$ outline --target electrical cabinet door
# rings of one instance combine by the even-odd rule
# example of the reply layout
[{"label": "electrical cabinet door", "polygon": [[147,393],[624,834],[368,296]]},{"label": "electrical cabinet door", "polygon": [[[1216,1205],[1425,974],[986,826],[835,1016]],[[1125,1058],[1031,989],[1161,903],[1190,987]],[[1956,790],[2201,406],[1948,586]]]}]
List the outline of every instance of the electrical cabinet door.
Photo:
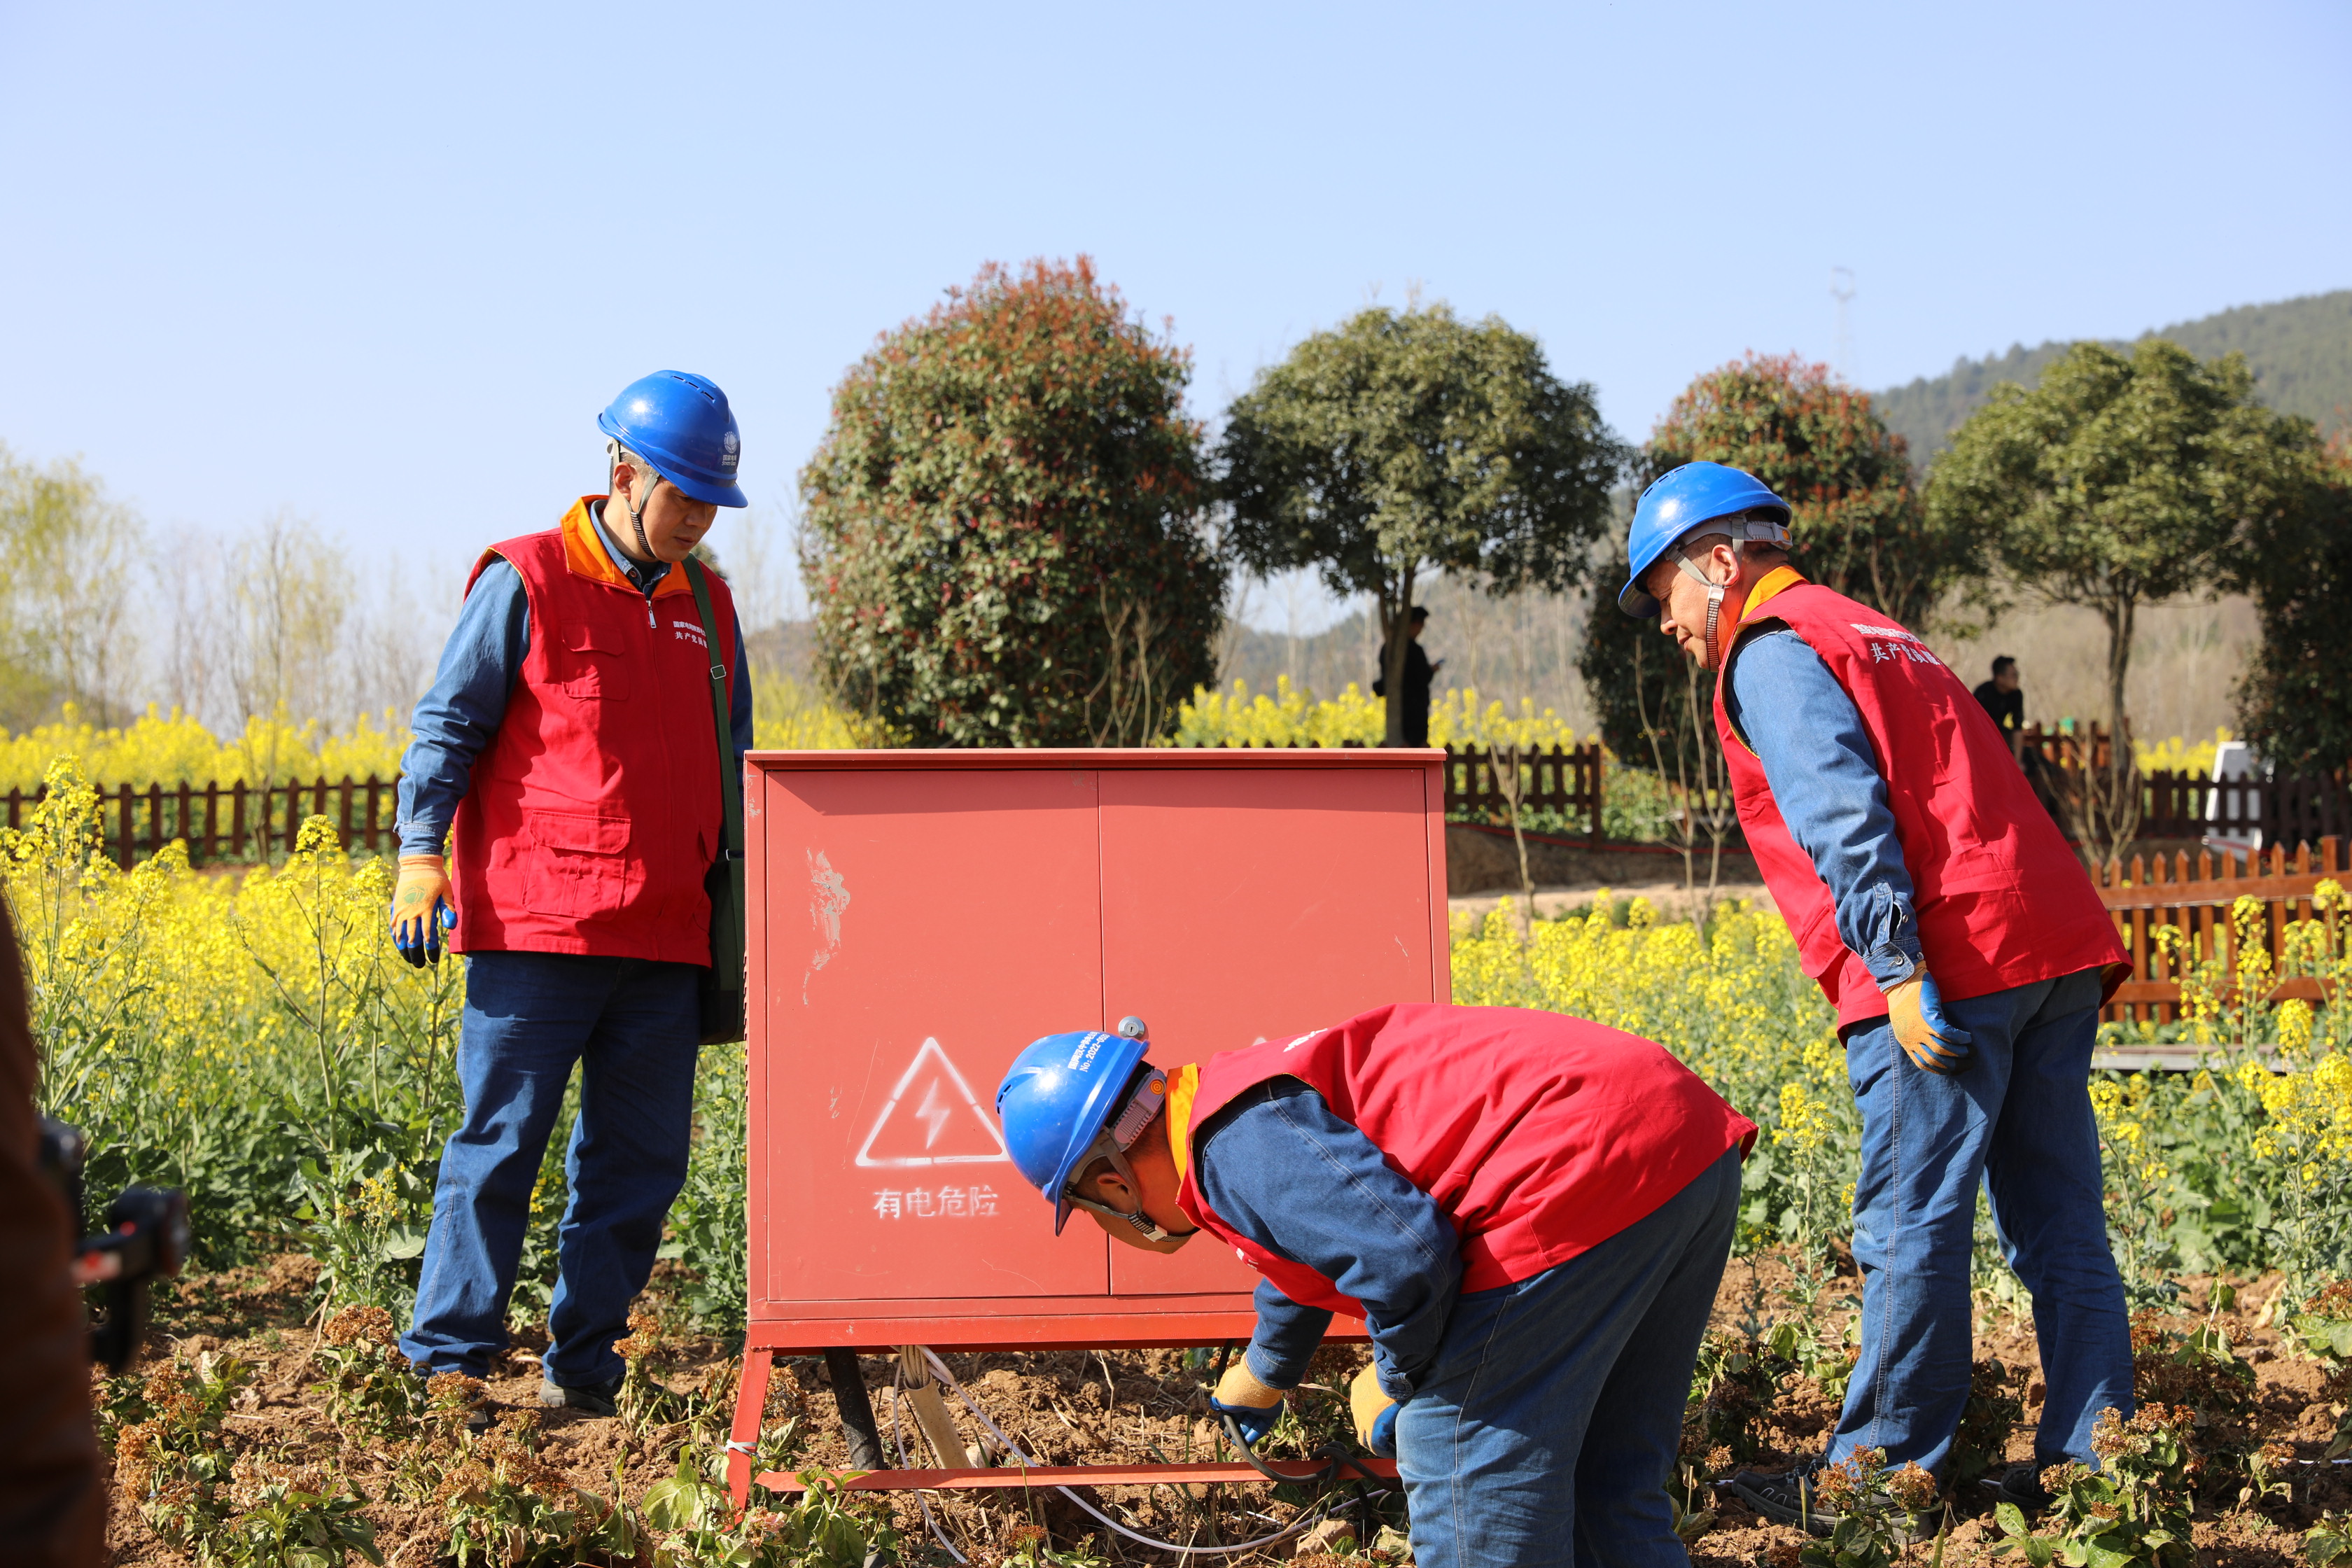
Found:
[{"label": "electrical cabinet door", "polygon": [[755,1036],[751,1290],[767,1303],[881,1302],[916,1299],[1103,1297],[1108,1288],[1105,1237],[1083,1220],[1056,1239],[1046,1206],[1009,1161],[993,1109],[994,1089],[1014,1056],[1040,1033],[1092,1026],[1102,1007],[1097,773],[1068,766],[962,772],[872,768],[752,770],[761,855]]},{"label": "electrical cabinet door", "polygon": [[[1305,1033],[1385,1003],[1450,1000],[1442,879],[1433,885],[1428,791],[1438,784],[1433,768],[1400,761],[1400,765],[1319,768],[1267,766],[1208,772],[1104,770],[1099,776],[1103,901],[1104,1022],[1132,1014],[1149,1024],[1155,1062],[1172,1067],[1265,1039]],[[1199,1242],[1171,1256],[1112,1247],[1111,1286],[1116,1295],[1247,1291],[1257,1277],[1227,1248]]]}]

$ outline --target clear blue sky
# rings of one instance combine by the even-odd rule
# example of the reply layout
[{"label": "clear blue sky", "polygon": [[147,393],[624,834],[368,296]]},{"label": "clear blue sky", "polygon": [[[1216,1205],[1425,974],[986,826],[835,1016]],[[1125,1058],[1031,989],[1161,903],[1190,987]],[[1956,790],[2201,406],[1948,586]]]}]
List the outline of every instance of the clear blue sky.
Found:
[{"label": "clear blue sky", "polygon": [[482,542],[546,525],[602,477],[593,415],[630,378],[665,365],[707,373],[730,392],[744,431],[746,488],[779,510],[824,426],[830,387],[875,338],[991,260],[1091,253],[1133,304],[1196,349],[1195,409],[1208,416],[1303,334],[1411,287],[1538,334],[1559,374],[1596,383],[1606,416],[1638,439],[1690,376],[1750,348],[1832,357],[1832,266],[1854,269],[1853,378],[1881,387],[2021,340],[2110,334],[2352,282],[2352,207],[2342,199],[2352,127],[2352,10],[2338,0],[2210,5],[41,5],[0,0],[0,144],[10,149],[0,440],[35,460],[78,454],[159,531],[238,527],[282,508],[374,554],[388,544],[445,583]]}]

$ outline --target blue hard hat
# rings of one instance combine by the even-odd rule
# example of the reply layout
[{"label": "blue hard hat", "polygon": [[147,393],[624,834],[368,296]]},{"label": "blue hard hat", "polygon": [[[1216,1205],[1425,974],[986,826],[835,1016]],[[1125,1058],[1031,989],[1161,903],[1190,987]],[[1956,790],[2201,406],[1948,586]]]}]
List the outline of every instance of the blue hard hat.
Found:
[{"label": "blue hard hat", "polygon": [[1071,1206],[1066,1188],[1077,1167],[1123,1103],[1123,1092],[1148,1049],[1148,1042],[1101,1031],[1076,1031],[1045,1036],[1024,1049],[1007,1071],[995,1100],[1008,1151],[1024,1177],[1055,1204],[1055,1234],[1060,1234]]},{"label": "blue hard hat", "polygon": [[736,482],[740,436],[724,393],[705,376],[664,370],[633,383],[599,416],[598,426],[604,433],[644,459],[676,488],[692,499],[730,508],[747,507],[749,501]]},{"label": "blue hard hat", "polygon": [[1643,576],[1672,546],[1704,523],[1718,518],[1759,511],[1773,514],[1783,530],[1791,518],[1790,508],[1758,479],[1743,470],[1706,460],[1681,464],[1655,480],[1641,494],[1628,536],[1629,580],[1617,600],[1622,611],[1637,618],[1654,618],[1661,613],[1657,600],[1639,587]]}]

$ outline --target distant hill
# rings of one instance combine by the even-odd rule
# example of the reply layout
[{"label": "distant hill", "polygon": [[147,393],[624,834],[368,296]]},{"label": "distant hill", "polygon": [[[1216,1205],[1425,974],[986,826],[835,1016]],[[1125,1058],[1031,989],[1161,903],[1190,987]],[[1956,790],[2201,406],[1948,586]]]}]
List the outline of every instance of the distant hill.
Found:
[{"label": "distant hill", "polygon": [[[2213,358],[2233,349],[2243,353],[2256,375],[2258,393],[2273,408],[2312,418],[2326,432],[2352,424],[2352,289],[2270,304],[2241,307],[2143,334],[2168,339],[2203,358]],[[2018,344],[2000,356],[1957,361],[1949,374],[1875,394],[1874,402],[1891,427],[1907,437],[1915,465],[1922,470],[1951,433],[2004,380],[2032,387],[2045,367],[2064,353],[2069,344],[2053,341],[2030,349]]]}]

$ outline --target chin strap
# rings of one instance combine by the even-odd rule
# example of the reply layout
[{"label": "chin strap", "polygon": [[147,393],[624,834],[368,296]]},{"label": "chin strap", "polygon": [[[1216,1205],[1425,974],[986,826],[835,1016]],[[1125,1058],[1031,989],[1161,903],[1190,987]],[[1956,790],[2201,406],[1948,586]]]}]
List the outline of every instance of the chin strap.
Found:
[{"label": "chin strap", "polygon": [[[652,561],[660,560],[649,542],[639,506],[626,491],[622,496],[644,558]],[[662,477],[640,458],[635,458],[630,466],[653,476],[653,484],[647,488],[647,501],[662,481]],[[618,441],[609,441],[607,453],[616,466],[626,454]]]},{"label": "chin strap", "polygon": [[1682,573],[1706,587],[1708,595],[1704,636],[1705,654],[1701,662],[1703,668],[1713,668],[1717,657],[1716,648],[1721,605],[1729,584],[1716,583],[1694,564],[1687,555],[1678,555],[1676,563]]},{"label": "chin strap", "polygon": [[[1701,668],[1715,669],[1720,657],[1717,639],[1721,606],[1730,583],[1716,583],[1695,564],[1680,546],[1675,556],[1677,567],[1685,575],[1706,586],[1708,595]],[[1762,542],[1787,548],[1790,541],[1788,528],[1771,518],[1743,517],[1714,520],[1702,526],[1698,535],[1721,534],[1727,536],[1737,549],[1742,542]]]},{"label": "chin strap", "polygon": [[[1074,1168],[1082,1173],[1097,1159],[1106,1157],[1140,1199],[1141,1186],[1124,1153],[1165,1108],[1166,1073],[1146,1063],[1139,1066],[1121,1114],[1098,1135],[1095,1144]],[[1156,1242],[1190,1237],[1195,1232],[1171,1233],[1160,1226],[1139,1208],[1133,1215],[1119,1211],[1071,1191],[1068,1195],[1072,1205],[1129,1224],[1148,1241]]]}]

